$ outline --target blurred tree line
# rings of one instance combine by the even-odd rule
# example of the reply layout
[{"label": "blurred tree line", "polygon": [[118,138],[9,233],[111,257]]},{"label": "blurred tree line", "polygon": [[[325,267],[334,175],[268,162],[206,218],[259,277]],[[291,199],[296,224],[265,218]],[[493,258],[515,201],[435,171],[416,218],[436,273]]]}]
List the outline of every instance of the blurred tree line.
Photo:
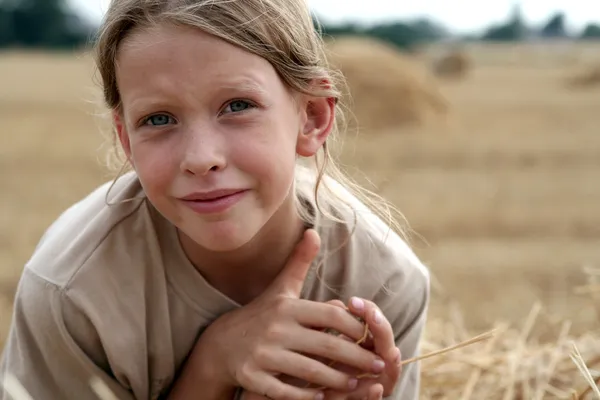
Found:
[{"label": "blurred tree line", "polygon": [[517,41],[531,39],[543,39],[547,38],[576,40],[577,39],[600,39],[600,25],[593,23],[588,24],[582,31],[575,35],[569,34],[567,28],[567,15],[563,12],[557,12],[550,16],[546,23],[539,27],[532,27],[527,25],[523,18],[521,9],[519,3],[513,6],[510,16],[507,21],[503,24],[492,26],[485,31],[480,40],[506,41]]},{"label": "blurred tree line", "polygon": [[[0,0],[0,47],[39,48],[59,48],[70,49],[88,45],[96,32],[97,27],[83,18],[67,5],[66,0]],[[315,21],[320,32],[326,36],[351,35],[364,35],[388,41],[405,50],[425,42],[433,42],[455,36],[442,25],[424,18],[411,21],[401,21],[364,26],[353,24],[336,25],[323,23],[315,15]],[[491,26],[482,33],[460,38],[464,40],[491,41],[518,41],[531,39],[562,38],[573,40],[582,39],[600,39],[600,24],[590,24],[576,35],[569,34],[566,27],[568,17],[562,12],[554,13],[542,27],[527,26],[518,3],[513,8],[506,22]]]},{"label": "blurred tree line", "polygon": [[[512,10],[506,22],[489,27],[479,34],[472,34],[459,38],[470,41],[486,41],[503,42],[520,41],[536,39],[540,40],[547,39],[560,39],[579,40],[600,39],[600,24],[590,23],[576,34],[569,33],[567,27],[567,15],[562,12],[555,12],[547,21],[539,27],[528,26],[523,17],[520,6],[516,5]],[[419,19],[414,21],[401,21],[384,24],[380,24],[369,27],[362,27],[356,24],[328,25],[320,23],[321,32],[326,36],[349,35],[364,35],[387,40],[403,48],[407,49],[424,42],[428,42],[457,37],[442,25],[428,19]],[[315,22],[319,23],[319,18],[315,18]]]},{"label": "blurred tree line", "polygon": [[85,45],[95,30],[92,24],[82,18],[69,7],[64,0],[0,0],[0,47],[71,49]]}]

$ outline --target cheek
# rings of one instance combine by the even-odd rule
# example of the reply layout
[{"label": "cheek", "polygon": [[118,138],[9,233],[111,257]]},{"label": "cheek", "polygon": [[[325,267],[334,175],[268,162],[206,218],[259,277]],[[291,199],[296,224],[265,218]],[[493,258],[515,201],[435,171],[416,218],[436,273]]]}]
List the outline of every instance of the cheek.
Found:
[{"label": "cheek", "polygon": [[288,196],[290,190],[294,180],[295,168],[295,144],[274,135],[268,139],[246,141],[245,145],[236,145],[235,156],[231,159],[235,164],[235,168],[240,170],[253,181],[263,207],[274,212]]},{"label": "cheek", "polygon": [[147,194],[151,199],[165,195],[169,190],[177,170],[176,158],[170,146],[147,142],[140,142],[138,143],[132,143],[132,160],[135,166],[136,172]]},{"label": "cheek", "polygon": [[284,135],[281,130],[272,127],[263,129],[265,133],[246,136],[251,140],[241,140],[236,142],[233,160],[237,167],[255,176],[257,179],[265,181],[278,181],[292,177],[295,165],[295,155],[296,141],[291,139],[290,135]]}]

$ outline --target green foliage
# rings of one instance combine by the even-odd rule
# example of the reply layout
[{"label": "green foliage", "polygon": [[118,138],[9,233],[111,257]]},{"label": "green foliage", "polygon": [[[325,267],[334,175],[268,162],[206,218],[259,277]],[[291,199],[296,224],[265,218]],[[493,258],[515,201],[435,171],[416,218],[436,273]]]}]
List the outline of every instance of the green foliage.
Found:
[{"label": "green foliage", "polygon": [[527,31],[522,15],[522,12],[519,4],[517,4],[513,7],[510,18],[505,24],[495,25],[487,29],[482,36],[482,40],[497,41],[518,41],[525,38]]},{"label": "green foliage", "polygon": [[590,23],[584,28],[582,33],[581,34],[581,38],[586,39],[600,39],[600,24]]},{"label": "green foliage", "polygon": [[566,17],[565,13],[561,12],[557,12],[552,16],[546,24],[541,30],[541,36],[546,37],[559,38],[568,36],[566,31],[565,24]]},{"label": "green foliage", "polygon": [[86,43],[93,30],[81,19],[67,8],[63,0],[0,0],[0,47],[50,48],[64,48],[69,49],[80,46]]},{"label": "green foliage", "polygon": [[315,25],[324,37],[348,36],[357,35],[375,38],[380,40],[389,42],[403,49],[410,49],[421,43],[438,40],[447,35],[446,30],[442,27],[431,21],[424,19],[408,22],[395,22],[365,27],[350,23],[339,25],[327,25],[320,23],[318,19],[314,17]]}]

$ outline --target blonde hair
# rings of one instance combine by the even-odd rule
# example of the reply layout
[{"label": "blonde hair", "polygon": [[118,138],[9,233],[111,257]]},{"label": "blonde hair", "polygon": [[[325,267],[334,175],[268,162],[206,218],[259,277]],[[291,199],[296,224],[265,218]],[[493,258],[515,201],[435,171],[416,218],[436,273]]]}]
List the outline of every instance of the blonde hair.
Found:
[{"label": "blonde hair", "polygon": [[[167,23],[197,28],[229,42],[265,59],[271,63],[285,84],[299,93],[336,99],[336,121],[326,142],[314,159],[315,176],[314,200],[319,212],[331,220],[336,220],[337,211],[342,204],[352,207],[356,221],[357,211],[346,200],[344,195],[328,186],[326,177],[342,185],[360,200],[373,212],[388,223],[389,227],[399,234],[403,233],[400,225],[393,215],[396,210],[381,197],[353,182],[340,170],[331,153],[330,143],[338,139],[339,127],[344,121],[341,89],[346,87],[342,75],[328,66],[324,43],[316,27],[308,6],[303,0],[112,0],[103,22],[96,45],[96,61],[102,81],[104,101],[110,110],[121,110],[121,100],[116,80],[116,59],[120,44],[132,30],[151,27],[158,24]],[[302,219],[308,223],[314,223],[314,217],[303,207],[298,207]],[[119,146],[115,131],[112,135],[114,153],[118,159]],[[314,86],[311,82],[322,82],[328,81],[329,85]],[[306,167],[299,165],[298,175]],[[123,167],[128,163],[120,157]],[[324,201],[326,207],[320,207]]]}]

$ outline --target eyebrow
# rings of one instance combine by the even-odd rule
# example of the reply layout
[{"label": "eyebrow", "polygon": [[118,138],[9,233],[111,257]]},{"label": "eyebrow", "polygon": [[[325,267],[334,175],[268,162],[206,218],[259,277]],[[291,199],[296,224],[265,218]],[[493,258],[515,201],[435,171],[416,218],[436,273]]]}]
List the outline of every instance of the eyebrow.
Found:
[{"label": "eyebrow", "polygon": [[237,90],[251,93],[255,93],[263,96],[267,94],[267,91],[261,85],[256,82],[252,80],[240,80],[242,81],[225,82],[221,87],[226,90]]},{"label": "eyebrow", "polygon": [[[264,98],[268,98],[268,91],[256,81],[252,79],[240,79],[236,80],[228,79],[217,83],[218,88],[214,93],[226,91],[239,92],[254,94]],[[148,109],[159,107],[161,107],[165,104],[163,99],[160,97],[143,97],[141,99],[137,98],[133,99],[129,109],[136,113],[144,113]]]}]

